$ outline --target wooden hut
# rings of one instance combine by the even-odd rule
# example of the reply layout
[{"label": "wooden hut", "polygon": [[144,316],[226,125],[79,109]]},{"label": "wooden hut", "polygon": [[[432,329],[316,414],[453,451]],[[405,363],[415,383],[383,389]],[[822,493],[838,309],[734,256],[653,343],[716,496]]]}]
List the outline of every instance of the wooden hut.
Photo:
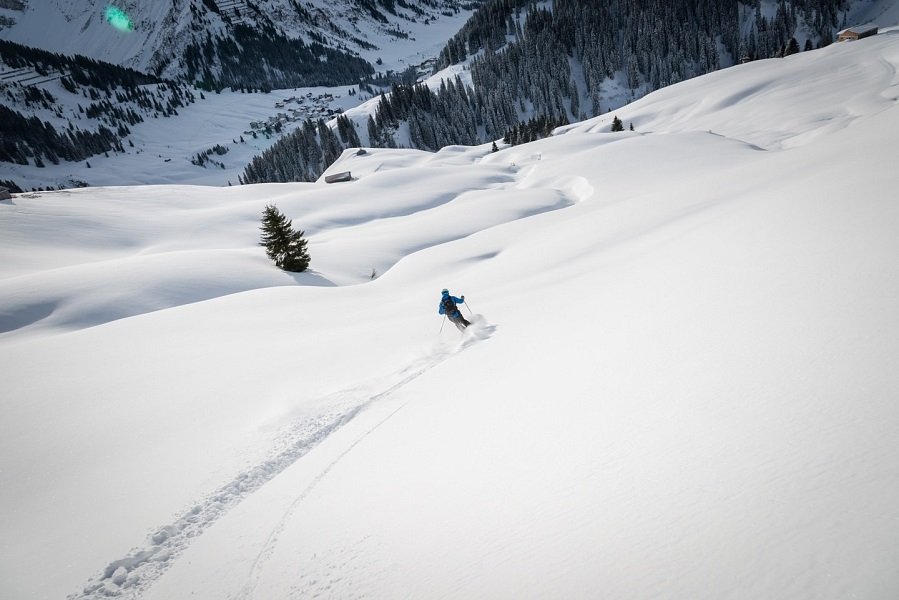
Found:
[{"label": "wooden hut", "polygon": [[325,176],[325,183],[333,183],[350,181],[352,180],[351,171],[347,171]]},{"label": "wooden hut", "polygon": [[867,24],[865,25],[851,27],[838,32],[837,39],[838,42],[848,41],[852,41],[875,35],[878,33],[878,27],[873,24]]}]

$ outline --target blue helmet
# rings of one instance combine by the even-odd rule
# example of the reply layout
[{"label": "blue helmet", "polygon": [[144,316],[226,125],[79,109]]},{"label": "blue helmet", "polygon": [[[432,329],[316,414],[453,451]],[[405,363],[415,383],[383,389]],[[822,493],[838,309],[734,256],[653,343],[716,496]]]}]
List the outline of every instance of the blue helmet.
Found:
[{"label": "blue helmet", "polygon": [[449,293],[448,289],[444,288],[441,292],[442,295],[448,295]]}]

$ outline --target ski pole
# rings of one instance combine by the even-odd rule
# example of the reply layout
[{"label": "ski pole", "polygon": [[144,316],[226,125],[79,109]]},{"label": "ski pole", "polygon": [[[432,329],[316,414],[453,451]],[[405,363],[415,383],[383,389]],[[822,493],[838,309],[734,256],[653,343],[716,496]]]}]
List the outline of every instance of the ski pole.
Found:
[{"label": "ski pole", "polygon": [[438,335],[440,335],[445,324],[446,320],[446,316],[444,313],[444,318],[443,316],[441,327],[438,333]]}]

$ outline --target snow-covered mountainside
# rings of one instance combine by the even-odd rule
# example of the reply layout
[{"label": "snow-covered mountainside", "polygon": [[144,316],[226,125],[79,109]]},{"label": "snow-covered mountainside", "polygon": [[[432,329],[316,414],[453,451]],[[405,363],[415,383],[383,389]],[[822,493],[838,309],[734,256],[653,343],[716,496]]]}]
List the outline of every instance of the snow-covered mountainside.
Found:
[{"label": "snow-covered mountainside", "polygon": [[[276,142],[308,119],[331,118],[336,110],[346,111],[356,130],[339,144],[343,147],[363,145],[435,149],[447,144],[471,144],[503,138],[516,142],[547,133],[554,126],[613,110],[661,85],[732,63],[739,56],[759,58],[783,51],[792,35],[797,48],[811,48],[831,40],[838,24],[875,22],[884,27],[899,21],[899,2],[892,0],[734,3],[725,10],[711,2],[696,13],[686,2],[648,4],[642,11],[616,12],[616,20],[598,19],[604,26],[602,37],[589,34],[605,1],[580,16],[571,10],[592,5],[570,0],[540,5],[554,9],[552,20],[542,11],[519,10],[521,1],[488,4],[466,23],[471,5],[427,4],[424,15],[404,4],[359,2],[355,8],[328,5],[320,10],[363,11],[355,26],[380,43],[378,49],[361,42],[354,47],[380,70],[400,71],[446,53],[481,56],[452,66],[467,87],[465,93],[442,93],[439,76],[428,83],[435,94],[418,95],[416,102],[393,102],[389,110],[367,99],[382,88],[371,80],[359,87],[357,78],[371,68],[367,63],[314,44],[334,42],[336,38],[305,32],[306,42],[289,41],[290,25],[310,21],[314,5],[268,6],[247,13],[260,20],[252,29],[234,20],[234,7],[195,0],[192,5],[174,2],[171,9],[187,11],[190,35],[174,69],[153,67],[165,73],[186,75],[200,86],[220,90],[225,97],[211,101],[182,83],[177,94],[153,81],[146,89],[122,89],[106,75],[107,66],[95,77],[78,77],[71,67],[36,58],[26,51],[8,52],[9,43],[0,41],[0,110],[3,114],[0,148],[0,184],[27,190],[111,184],[170,183],[225,185],[243,180],[256,182],[314,180],[340,151],[322,135]],[[82,36],[70,35],[69,26],[92,12],[80,4],[25,3],[9,0],[0,7],[0,36],[118,59],[108,39],[136,42],[144,53],[151,24],[120,32],[104,19],[89,20]],[[407,29],[405,34],[383,35],[379,11],[392,18],[391,7]],[[66,135],[95,137],[95,143],[70,143]],[[261,96],[251,91],[274,86],[286,88]],[[309,160],[295,148],[317,145]],[[307,105],[290,104],[296,97],[309,97]],[[484,48],[501,47],[489,61]],[[158,96],[152,102],[135,103],[147,94]],[[34,116],[44,123],[40,126],[25,124]],[[545,126],[530,124],[538,116]],[[7,108],[22,114],[8,117]]]},{"label": "snow-covered mountainside", "polygon": [[[203,50],[209,41],[219,38],[236,40],[242,45],[238,30],[243,26],[246,35],[270,35],[338,48],[360,55],[371,63],[381,60],[379,68],[401,70],[409,66],[409,57],[423,51],[422,60],[436,56],[440,48],[478,4],[478,0],[437,0],[410,3],[384,0],[176,0],[161,2],[140,2],[133,0],[111,3],[101,0],[8,0],[0,4],[0,37],[23,44],[65,54],[81,54],[97,59],[168,77],[184,76],[188,68],[186,52],[192,45]],[[214,60],[209,66],[216,71]]]},{"label": "snow-covered mountainside", "polygon": [[[886,27],[875,37],[734,67],[672,86],[615,111],[635,132],[610,133],[612,114],[569,126],[544,140],[491,152],[489,146],[345,153],[329,172],[352,171],[353,181],[212,188],[184,186],[107,187],[17,195],[0,203],[0,597],[5,598],[366,598],[588,598],[795,599],[892,598],[899,592],[899,447],[894,440],[899,421],[899,210],[895,158],[899,153],[899,30]],[[275,270],[259,246],[259,220],[266,204],[276,204],[308,238],[313,270],[296,276]],[[441,287],[461,296],[474,325],[462,335],[436,313]]]},{"label": "snow-covered mountainside", "polygon": [[[188,21],[143,16],[134,30],[118,31],[99,15],[101,4],[8,2],[0,5],[0,16],[13,15],[0,22],[0,37],[77,55],[56,55],[5,41],[0,42],[0,107],[4,123],[0,135],[0,184],[29,190],[117,184],[174,183],[225,185],[236,182],[247,164],[282,135],[306,120],[330,119],[335,113],[356,106],[371,95],[358,87],[358,76],[373,68],[359,58],[352,64],[334,54],[316,58],[307,51],[313,46],[276,37],[297,34],[309,44],[332,43],[326,37],[306,29],[288,31],[296,16],[278,19],[279,28],[263,26],[252,40],[245,22],[231,24],[224,29],[210,22],[219,14],[196,2],[188,9],[177,1],[170,6],[190,12]],[[450,1],[419,6],[390,4],[384,23],[372,16],[380,4],[362,1],[367,17],[354,16],[358,10],[332,2],[317,9],[312,4],[292,5],[296,14],[317,14],[333,33],[339,20],[321,16],[337,10],[378,43],[355,48],[379,70],[400,72],[433,59],[446,39],[456,31],[476,4]],[[210,78],[229,79],[235,90],[216,84],[216,96],[181,82],[159,85],[159,79],[86,58],[80,54],[198,81],[206,88]],[[170,26],[183,26],[193,33],[177,45],[148,38],[157,29]],[[127,54],[132,49],[144,58],[155,45],[179,58],[180,66],[171,68]],[[132,7],[136,14],[161,9],[159,2]],[[265,93],[258,93],[262,85],[236,84],[245,78],[265,82]],[[270,12],[251,13],[267,19],[284,11],[269,6]],[[228,35],[233,35],[244,50],[236,53]],[[78,35],[73,35],[73,23],[86,20]],[[278,82],[285,89],[268,92]],[[304,68],[304,59],[317,67]],[[391,27],[391,36],[380,30]]]}]

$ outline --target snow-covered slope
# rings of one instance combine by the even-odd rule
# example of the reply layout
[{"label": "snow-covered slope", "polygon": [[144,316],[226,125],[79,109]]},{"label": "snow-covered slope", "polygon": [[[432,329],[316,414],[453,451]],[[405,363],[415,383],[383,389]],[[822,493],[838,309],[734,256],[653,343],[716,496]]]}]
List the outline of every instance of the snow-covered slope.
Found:
[{"label": "snow-covered slope", "polygon": [[881,27],[888,26],[899,22],[899,1],[895,0],[857,0],[851,4],[850,9],[846,17],[848,25],[859,25],[869,23],[873,23]]},{"label": "snow-covered slope", "polygon": [[[306,0],[300,3],[293,0],[218,0],[175,0],[168,2],[142,2],[128,1],[112,4],[103,0],[11,0],[0,5],[0,16],[5,19],[0,30],[3,39],[66,54],[80,54],[147,72],[154,71],[170,77],[183,73],[183,52],[190,42],[204,42],[211,35],[231,36],[236,25],[273,30],[289,38],[300,38],[308,43],[317,39],[328,46],[346,48],[373,63],[380,58],[379,69],[400,70],[434,57],[476,7],[476,2],[464,3],[453,0],[409,4],[368,0]],[[107,16],[110,5],[118,8],[129,17],[131,28],[123,30],[114,27]]]},{"label": "snow-covered slope", "polygon": [[[182,186],[103,188],[21,195],[0,203],[0,386],[0,597],[17,598],[101,597],[180,598],[587,598],[891,598],[899,591],[898,471],[899,325],[899,179],[893,163],[899,149],[899,30],[865,40],[729,69],[663,90],[617,112],[636,132],[608,134],[612,114],[573,126],[542,142],[490,152],[489,147],[347,153],[331,171],[352,170],[355,181],[213,189]],[[313,270],[298,276],[275,271],[257,245],[260,211],[275,202],[309,238]],[[465,296],[476,325],[462,337],[435,312],[441,287]]]},{"label": "snow-covered slope", "polygon": [[[112,109],[90,114],[93,99],[112,98],[106,89],[88,90],[85,85],[69,90],[59,78],[71,75],[65,68],[24,66],[9,58],[0,61],[0,103],[28,118],[37,117],[62,132],[73,127],[95,133],[100,126],[117,130],[124,123],[129,131],[119,152],[99,152],[85,160],[36,160],[30,155],[17,162],[0,162],[0,181],[10,181],[25,190],[66,188],[83,186],[175,183],[223,186],[236,183],[249,162],[306,119],[330,119],[334,112],[355,107],[370,96],[352,80],[339,87],[291,87],[268,93],[242,93],[226,88],[218,94],[192,89],[191,102],[160,119],[151,105],[141,107],[130,100],[113,100],[116,110],[133,110],[146,120],[138,124],[109,115]],[[74,53],[175,77],[184,75],[185,46],[204,43],[208,35],[227,37],[230,26],[201,2],[141,3],[126,7],[137,25],[130,31],[117,31],[103,17],[108,4],[89,0],[73,2],[15,2],[0,3],[0,38],[64,53]],[[360,5],[383,11],[382,3],[350,0],[296,4],[275,0],[265,0],[246,14],[278,26],[278,33],[309,41],[322,39],[359,54],[383,73],[419,66],[434,58],[446,41],[474,10],[476,3],[442,0],[422,6],[397,6],[386,22],[379,21]],[[217,146],[228,151],[227,156],[214,156],[215,162],[199,166],[196,156]],[[50,103],[24,102],[22,97],[36,92],[49,94]],[[341,27],[353,33],[355,44],[341,38]],[[361,118],[360,130],[364,137],[367,112]],[[251,71],[269,72],[259,65]],[[265,47],[265,55],[279,53]],[[152,92],[159,86],[143,86]],[[271,132],[275,122],[280,133]],[[166,106],[166,96],[157,101]]]},{"label": "snow-covered slope", "polygon": [[[97,155],[78,163],[62,161],[57,165],[48,162],[44,167],[6,163],[0,164],[0,179],[11,179],[24,190],[75,186],[71,182],[85,182],[92,186],[123,186],[161,184],[179,184],[213,186],[237,185],[248,163],[285,135],[302,125],[305,120],[331,119],[327,111],[345,110],[356,105],[359,97],[348,92],[359,90],[354,85],[340,88],[305,88],[278,90],[268,93],[243,93],[226,90],[216,94],[193,90],[197,101],[178,110],[178,114],[167,118],[150,118],[130,127],[131,133],[123,143],[123,151]],[[217,145],[227,150],[225,155],[211,154],[212,161],[202,165],[196,163],[197,154],[211,151]],[[49,111],[42,116],[62,131],[66,120],[58,119]],[[56,98],[71,97],[57,84],[47,84]],[[72,118],[71,122],[81,127],[90,127],[91,121]],[[78,114],[77,103],[64,116]],[[273,132],[274,123],[280,122],[282,133]]]}]

